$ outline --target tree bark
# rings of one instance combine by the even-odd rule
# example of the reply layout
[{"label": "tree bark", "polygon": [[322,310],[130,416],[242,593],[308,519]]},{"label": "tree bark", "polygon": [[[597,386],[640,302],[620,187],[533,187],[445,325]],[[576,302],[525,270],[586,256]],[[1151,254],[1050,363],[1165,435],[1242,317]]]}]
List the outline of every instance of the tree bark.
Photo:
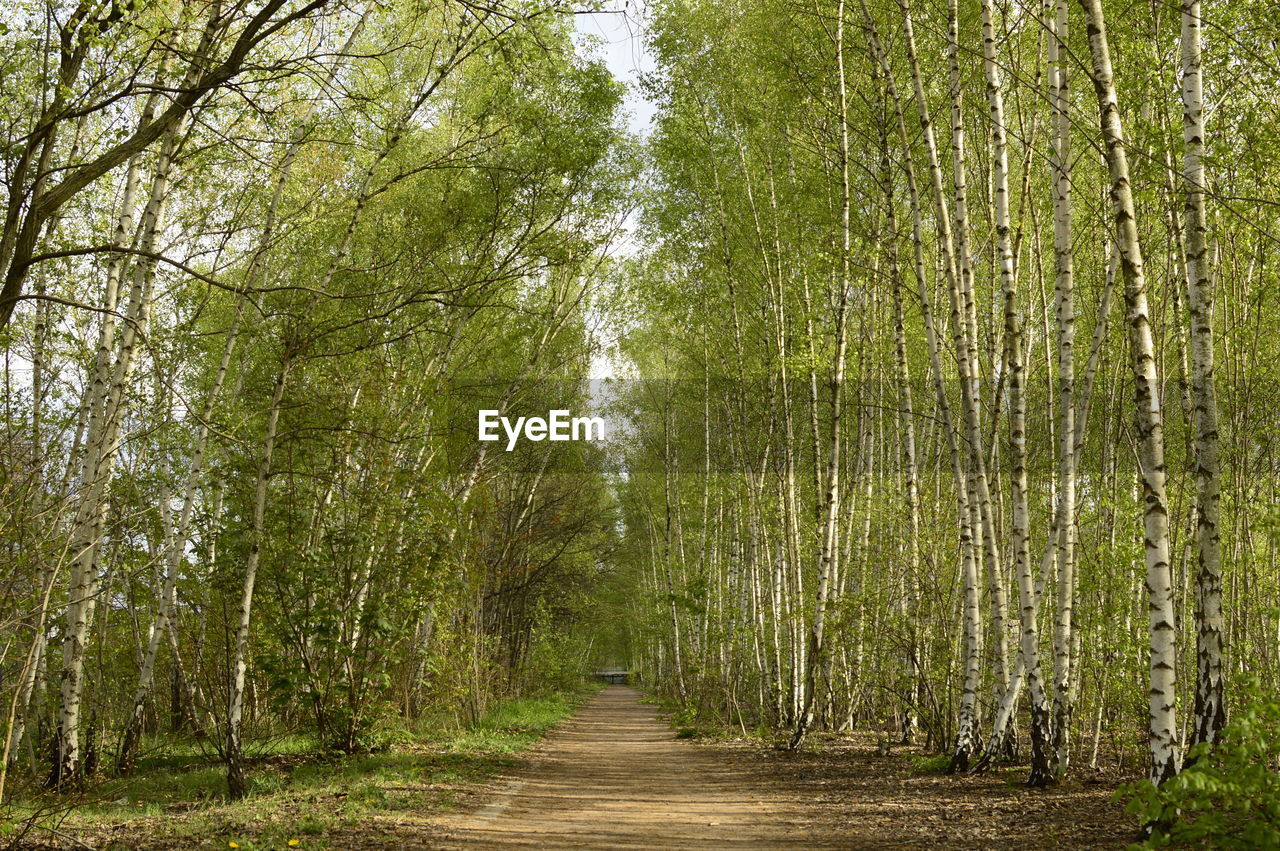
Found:
[{"label": "tree bark", "polygon": [[[956,487],[961,541],[964,637],[964,676],[955,743],[948,771],[965,771],[977,747],[977,697],[980,684],[980,629],[978,561],[981,557],[981,513],[973,504],[978,492],[970,480],[979,470],[964,468],[955,428],[948,414],[946,426]],[[960,378],[962,409],[967,434],[973,439],[977,427],[964,318],[956,248],[933,127],[928,108],[915,40],[909,0],[899,0],[904,26],[904,37],[928,162],[939,233],[940,261],[950,292],[955,346]],[[925,327],[930,344],[940,409],[948,412],[936,336],[930,324]],[[927,287],[925,280],[920,278],[922,298]],[[899,128],[904,138],[904,148],[909,151],[904,128]],[[926,320],[931,323],[931,313],[925,312]],[[976,455],[980,460],[983,453],[977,448]],[[971,451],[969,457],[971,463],[976,452]],[[918,250],[923,250],[917,234]]]},{"label": "tree bark", "polygon": [[1205,195],[1203,92],[1201,42],[1201,0],[1182,0],[1182,87],[1184,139],[1185,257],[1191,325],[1190,343],[1191,387],[1195,441],[1197,567],[1195,576],[1197,669],[1194,725],[1190,744],[1215,742],[1226,723],[1220,522],[1220,473],[1213,323],[1215,283],[1209,268]]},{"label": "tree bark", "polygon": [[252,523],[238,616],[230,685],[225,755],[229,795],[233,801],[243,798],[247,791],[243,762],[242,719],[248,661],[250,623],[255,582],[262,547],[268,486],[284,391],[294,361],[287,351],[275,382],[255,484]]},{"label": "tree bark", "polygon": [[1026,429],[1026,357],[1023,325],[1017,304],[1018,282],[1014,259],[1008,188],[1008,152],[1001,77],[995,35],[995,15],[992,0],[982,0],[984,64],[992,123],[991,141],[994,166],[995,223],[997,242],[997,259],[1003,291],[1005,334],[1005,353],[1008,360],[1009,450],[1011,473],[1011,531],[1014,568],[1018,582],[1021,636],[1019,644],[1020,655],[1009,685],[999,703],[991,737],[975,770],[984,769],[1003,746],[1024,676],[1027,681],[1031,700],[1031,767],[1027,785],[1042,786],[1049,778],[1048,752],[1050,733],[1049,712],[1040,661],[1035,583],[1031,568]]},{"label": "tree bark", "polygon": [[1101,130],[1111,183],[1110,194],[1125,294],[1128,334],[1134,381],[1135,425],[1138,441],[1138,462],[1143,494],[1143,523],[1149,627],[1149,728],[1150,780],[1158,785],[1176,774],[1180,766],[1176,718],[1175,618],[1170,563],[1169,528],[1160,397],[1147,299],[1147,288],[1134,208],[1124,133],[1119,111],[1101,0],[1079,0],[1085,15],[1092,65],[1092,79],[1098,103]]},{"label": "tree bark", "polygon": [[844,0],[838,0],[835,45],[839,100],[840,139],[839,158],[841,189],[840,277],[836,296],[835,337],[830,386],[831,416],[825,479],[825,513],[820,548],[815,610],[810,632],[802,702],[790,746],[794,750],[802,744],[813,721],[815,694],[817,689],[816,676],[825,653],[824,636],[826,608],[838,556],[838,540],[840,491],[839,484],[841,441],[841,418],[847,337],[846,324],[850,278],[851,227],[850,223],[851,195],[849,168],[849,141],[844,51]]},{"label": "tree bark", "polygon": [[[80,772],[79,736],[84,657],[99,592],[97,580],[99,551],[106,517],[108,491],[116,463],[120,432],[137,358],[139,338],[145,336],[150,314],[156,262],[148,258],[134,263],[129,305],[109,383],[105,381],[115,324],[104,321],[88,408],[90,417],[80,475],[81,493],[72,539],[72,559],[61,677],[57,756],[47,785],[60,789],[77,780]],[[154,166],[149,199],[139,226],[139,247],[150,253],[161,229],[169,190],[169,175],[181,125],[177,125],[163,143]],[[116,236],[131,229],[133,199],[127,195]],[[109,269],[107,299],[114,298]],[[120,267],[113,267],[117,281],[121,274]]]},{"label": "tree bark", "polygon": [[1064,47],[1067,40],[1067,0],[1046,3],[1046,17],[1052,11],[1056,17],[1047,35],[1050,96],[1052,107],[1051,158],[1054,230],[1055,288],[1059,414],[1059,468],[1056,528],[1058,539],[1056,550],[1056,612],[1053,642],[1054,668],[1052,741],[1054,778],[1062,779],[1068,770],[1070,753],[1070,733],[1073,711],[1071,696],[1073,677],[1071,652],[1073,636],[1073,604],[1075,588],[1076,449],[1076,412],[1074,353],[1075,325],[1073,284],[1074,264],[1071,207],[1071,162],[1069,96],[1069,78]]}]

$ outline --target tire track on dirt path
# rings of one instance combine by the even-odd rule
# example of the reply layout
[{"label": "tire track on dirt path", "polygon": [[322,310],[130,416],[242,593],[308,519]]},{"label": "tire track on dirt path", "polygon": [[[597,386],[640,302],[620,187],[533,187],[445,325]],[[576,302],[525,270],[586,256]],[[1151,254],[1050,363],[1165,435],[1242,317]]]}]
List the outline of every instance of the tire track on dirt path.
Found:
[{"label": "tire track on dirt path", "polygon": [[547,735],[532,763],[517,772],[495,798],[476,812],[441,818],[439,848],[535,847],[540,848],[627,848],[822,847],[821,837],[801,835],[806,822],[803,801],[782,791],[765,773],[744,760],[725,760],[725,753],[680,741],[634,689],[611,685],[597,694],[567,722]]}]

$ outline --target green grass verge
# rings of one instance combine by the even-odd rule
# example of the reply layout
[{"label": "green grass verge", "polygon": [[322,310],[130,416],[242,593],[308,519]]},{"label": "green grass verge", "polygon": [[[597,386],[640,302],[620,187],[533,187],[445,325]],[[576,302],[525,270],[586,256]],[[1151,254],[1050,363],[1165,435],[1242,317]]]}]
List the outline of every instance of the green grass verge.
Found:
[{"label": "green grass verge", "polygon": [[228,802],[223,767],[195,742],[148,742],[149,750],[165,754],[143,758],[130,778],[101,780],[73,798],[29,791],[0,808],[0,848],[10,843],[25,823],[34,820],[23,843],[73,844],[70,838],[107,848],[170,847],[263,849],[342,847],[348,843],[340,835],[376,815],[387,814],[408,819],[452,808],[462,787],[485,779],[517,761],[517,756],[549,729],[567,718],[594,688],[575,694],[560,694],[510,701],[495,706],[472,726],[462,729],[433,728],[382,752],[351,757],[320,753],[307,737],[285,737],[257,743],[251,751],[250,796],[240,802]]}]

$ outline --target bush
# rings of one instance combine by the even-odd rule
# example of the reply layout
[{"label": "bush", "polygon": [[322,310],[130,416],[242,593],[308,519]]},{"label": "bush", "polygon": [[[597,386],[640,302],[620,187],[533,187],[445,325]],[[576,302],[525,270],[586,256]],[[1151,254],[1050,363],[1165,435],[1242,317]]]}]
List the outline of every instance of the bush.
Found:
[{"label": "bush", "polygon": [[910,755],[913,769],[917,772],[926,774],[945,773],[950,765],[951,757],[948,753],[932,755],[920,755],[914,754]]},{"label": "bush", "polygon": [[1144,847],[1163,847],[1173,843],[1202,842],[1218,848],[1280,848],[1280,717],[1280,699],[1261,690],[1255,680],[1241,692],[1245,697],[1215,746],[1197,745],[1188,751],[1189,767],[1157,788],[1148,780],[1124,787],[1119,794],[1133,794],[1127,810],[1154,828]]}]

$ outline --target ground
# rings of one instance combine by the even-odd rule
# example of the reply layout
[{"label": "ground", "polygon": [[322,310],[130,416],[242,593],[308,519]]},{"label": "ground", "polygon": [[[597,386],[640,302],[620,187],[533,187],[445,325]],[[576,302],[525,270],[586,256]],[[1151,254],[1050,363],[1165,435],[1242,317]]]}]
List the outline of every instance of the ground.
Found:
[{"label": "ground", "polygon": [[774,847],[837,848],[1122,848],[1135,839],[1134,823],[1112,799],[1116,782],[1092,778],[1037,791],[1021,786],[1022,769],[1004,769],[974,777],[956,777],[921,771],[910,753],[881,754],[874,741],[857,736],[817,737],[800,753],[757,740],[681,739],[636,690],[614,685],[597,693],[578,712],[523,753],[491,762],[486,770],[454,775],[345,771],[346,785],[332,782],[304,802],[313,822],[316,810],[335,813],[319,830],[292,823],[286,810],[270,813],[268,832],[246,824],[219,827],[208,811],[186,827],[168,818],[136,821],[83,837],[94,847],[271,848],[291,847],[452,849],[521,847],[576,849]]},{"label": "ground", "polygon": [[1047,790],[1027,790],[1015,780],[1020,770],[961,778],[919,773],[902,754],[882,756],[875,744],[844,737],[798,753],[770,747],[758,741],[698,742],[679,740],[634,690],[611,686],[535,748],[526,763],[494,784],[484,805],[470,813],[451,814],[435,821],[443,834],[432,842],[442,848],[527,847],[596,848],[640,847],[705,848],[733,847],[932,848],[951,846],[993,848],[1121,848],[1134,839],[1134,825],[1112,799],[1112,783],[1069,783]]}]

